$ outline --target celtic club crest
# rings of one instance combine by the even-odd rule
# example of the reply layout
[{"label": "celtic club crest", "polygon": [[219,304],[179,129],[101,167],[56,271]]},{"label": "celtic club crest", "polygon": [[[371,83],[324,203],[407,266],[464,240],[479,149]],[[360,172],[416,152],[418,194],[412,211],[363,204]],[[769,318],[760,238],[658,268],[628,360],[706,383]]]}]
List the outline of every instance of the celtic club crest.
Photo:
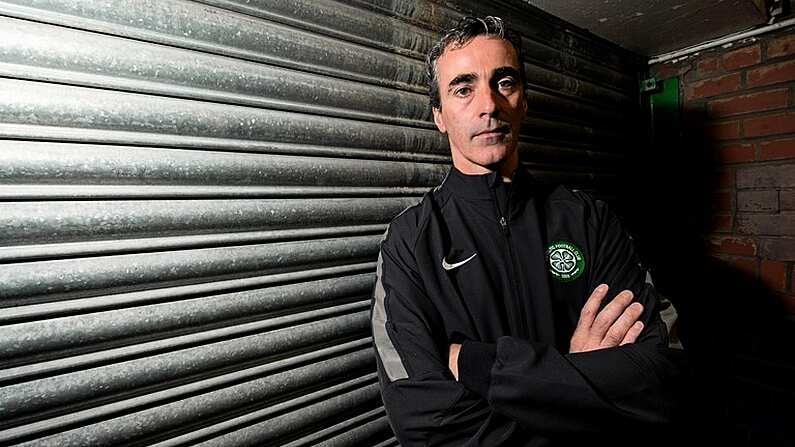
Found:
[{"label": "celtic club crest", "polygon": [[547,260],[550,272],[555,279],[565,282],[572,281],[580,276],[584,270],[584,258],[580,249],[575,245],[569,242],[560,241],[551,244],[547,249]]}]

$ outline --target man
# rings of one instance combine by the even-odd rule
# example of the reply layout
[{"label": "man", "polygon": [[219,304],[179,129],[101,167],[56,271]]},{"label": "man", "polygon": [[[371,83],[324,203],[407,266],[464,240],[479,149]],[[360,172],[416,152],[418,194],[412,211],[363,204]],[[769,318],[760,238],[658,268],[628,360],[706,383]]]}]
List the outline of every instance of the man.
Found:
[{"label": "man", "polygon": [[577,439],[595,440],[621,431],[625,438],[609,438],[613,444],[640,441],[629,434],[657,428],[669,421],[673,406],[665,390],[676,371],[666,355],[667,333],[657,311],[657,297],[637,259],[632,244],[606,205],[583,194],[537,184],[519,164],[517,145],[520,126],[527,109],[519,40],[496,17],[466,18],[444,36],[427,57],[434,122],[448,136],[454,166],[442,184],[393,220],[382,242],[372,308],[372,324],[382,395],[392,427],[403,446],[428,445],[570,445]]}]

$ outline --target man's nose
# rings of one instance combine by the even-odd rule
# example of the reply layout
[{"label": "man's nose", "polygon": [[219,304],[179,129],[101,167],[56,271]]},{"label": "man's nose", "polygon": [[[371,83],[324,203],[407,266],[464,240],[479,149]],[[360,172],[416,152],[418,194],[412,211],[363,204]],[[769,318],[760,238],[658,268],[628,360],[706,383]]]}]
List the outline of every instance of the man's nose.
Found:
[{"label": "man's nose", "polygon": [[496,117],[499,113],[499,109],[498,105],[499,97],[498,93],[489,87],[488,89],[482,89],[480,94],[478,96],[478,104],[479,114],[482,116]]}]

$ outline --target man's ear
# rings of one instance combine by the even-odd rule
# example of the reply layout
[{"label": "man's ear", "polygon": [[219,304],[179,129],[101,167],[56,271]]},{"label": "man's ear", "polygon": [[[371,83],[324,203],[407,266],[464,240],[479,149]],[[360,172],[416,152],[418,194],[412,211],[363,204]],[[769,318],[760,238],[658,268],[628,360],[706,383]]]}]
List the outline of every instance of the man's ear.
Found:
[{"label": "man's ear", "polygon": [[439,108],[433,107],[432,109],[434,120],[435,123],[440,132],[445,133],[446,133],[446,127],[443,120],[441,112]]}]

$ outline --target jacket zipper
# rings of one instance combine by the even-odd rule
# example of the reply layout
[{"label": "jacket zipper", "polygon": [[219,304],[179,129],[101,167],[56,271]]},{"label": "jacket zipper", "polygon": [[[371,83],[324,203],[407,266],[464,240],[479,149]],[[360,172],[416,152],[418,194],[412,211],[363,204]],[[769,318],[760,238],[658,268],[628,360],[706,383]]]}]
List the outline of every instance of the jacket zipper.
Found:
[{"label": "jacket zipper", "polygon": [[[525,320],[526,314],[519,292],[516,281],[516,266],[513,251],[511,245],[510,231],[507,220],[503,215],[500,209],[498,201],[494,189],[491,190],[500,228],[505,238],[510,260],[510,280],[513,290],[515,303],[519,314],[518,323],[519,321],[519,329],[524,337],[529,337],[529,335]],[[506,206],[510,214],[510,191],[506,201]]]}]

